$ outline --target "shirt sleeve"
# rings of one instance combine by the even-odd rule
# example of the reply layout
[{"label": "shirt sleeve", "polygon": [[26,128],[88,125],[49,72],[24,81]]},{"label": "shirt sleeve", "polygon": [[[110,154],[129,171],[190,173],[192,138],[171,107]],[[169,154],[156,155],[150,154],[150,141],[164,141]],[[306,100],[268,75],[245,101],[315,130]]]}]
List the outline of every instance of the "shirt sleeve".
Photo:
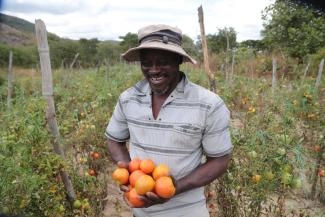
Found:
[{"label": "shirt sleeve", "polygon": [[223,156],[232,152],[233,147],[231,141],[230,133],[229,131],[230,113],[224,102],[220,99],[221,100],[211,107],[207,117],[205,130],[203,136],[202,143],[205,154],[210,157],[219,157]]},{"label": "shirt sleeve", "polygon": [[129,132],[127,121],[122,105],[121,101],[121,97],[120,97],[116,106],[115,107],[113,114],[106,129],[105,133],[106,137],[117,142],[124,142],[128,140],[130,135]]}]

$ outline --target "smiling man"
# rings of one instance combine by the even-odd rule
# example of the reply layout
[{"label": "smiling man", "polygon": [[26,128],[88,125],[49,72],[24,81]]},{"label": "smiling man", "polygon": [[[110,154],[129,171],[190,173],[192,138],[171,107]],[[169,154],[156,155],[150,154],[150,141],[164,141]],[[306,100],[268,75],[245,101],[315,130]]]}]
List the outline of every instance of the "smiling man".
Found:
[{"label": "smiling man", "polygon": [[[135,61],[140,61],[144,79],[122,93],[116,106],[105,133],[108,139],[108,149],[113,159],[119,167],[127,167],[130,160],[134,158],[147,159],[152,159],[156,165],[163,163],[170,167],[176,189],[176,195],[170,199],[159,198],[155,193],[151,192],[139,198],[145,203],[144,208],[132,208],[135,217],[177,217],[181,216],[194,217],[209,217],[204,194],[204,186],[221,176],[226,170],[231,157],[232,147],[229,131],[229,111],[221,98],[208,90],[189,81],[186,75],[178,69],[183,62],[197,63],[181,48],[182,34],[180,29],[165,25],[150,25],[139,30],[138,35],[140,46],[130,49],[122,55],[124,59],[130,62]],[[202,162],[202,157],[206,155],[206,161]],[[129,149],[125,144],[129,140]]]}]

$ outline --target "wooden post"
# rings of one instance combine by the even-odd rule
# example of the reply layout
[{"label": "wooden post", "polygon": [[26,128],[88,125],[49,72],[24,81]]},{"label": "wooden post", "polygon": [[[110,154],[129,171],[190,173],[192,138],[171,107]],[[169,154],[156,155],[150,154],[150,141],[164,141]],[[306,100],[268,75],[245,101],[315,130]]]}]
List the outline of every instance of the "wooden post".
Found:
[{"label": "wooden post", "polygon": [[36,93],[35,92],[35,70],[36,69],[32,68],[32,75],[31,73],[32,79],[32,94]]},{"label": "wooden post", "polygon": [[13,54],[11,49],[9,53],[9,57],[8,74],[8,87],[7,102],[7,106],[8,110],[10,110],[12,106],[12,102],[13,88],[13,75],[12,64]]},{"label": "wooden post", "polygon": [[304,74],[302,79],[302,83],[303,83],[305,79],[310,66],[310,60],[309,60],[307,65],[304,71]]},{"label": "wooden post", "polygon": [[73,63],[71,63],[69,68],[72,69],[79,55],[79,53],[77,53],[74,58],[72,62]]},{"label": "wooden post", "polygon": [[235,57],[236,50],[235,49],[233,50],[232,61],[231,72],[230,79],[231,83],[233,81],[234,71]]},{"label": "wooden post", "polygon": [[229,69],[228,64],[228,59],[229,43],[228,30],[229,29],[225,28],[226,32],[225,31],[226,35],[226,60],[225,67],[226,79],[226,83],[230,82],[229,81],[229,72],[228,67]]},{"label": "wooden post", "polygon": [[276,59],[273,55],[272,60],[272,66],[273,64],[272,71],[272,92],[274,95],[274,93],[276,86]]},{"label": "wooden post", "polygon": [[315,87],[316,92],[317,92],[320,84],[322,74],[324,65],[324,59],[322,59],[320,63],[319,68],[318,75],[316,80]]},{"label": "wooden post", "polygon": [[105,59],[105,66],[106,64],[105,73],[105,80],[108,81],[109,66],[109,59],[107,59],[109,58]]},{"label": "wooden post", "polygon": [[[54,150],[61,158],[65,159],[64,153],[61,147],[59,142],[60,138],[60,135],[58,127],[56,118],[54,102],[53,93],[53,87],[51,67],[50,61],[49,50],[48,42],[47,37],[46,27],[43,21],[39,19],[35,21],[35,27],[37,43],[40,60],[42,76],[42,93],[43,97],[47,100],[46,119],[48,124],[49,129],[53,137],[53,141],[52,142]],[[76,197],[72,183],[68,174],[63,167],[60,171],[60,175],[66,189],[69,201],[73,201]]]},{"label": "wooden post", "polygon": [[210,85],[210,89],[212,92],[216,92],[215,76],[214,75],[211,71],[209,65],[209,61],[207,45],[205,34],[203,10],[202,5],[198,8],[198,13],[200,26],[201,34],[202,47],[204,56],[204,63],[205,71],[208,77]]}]

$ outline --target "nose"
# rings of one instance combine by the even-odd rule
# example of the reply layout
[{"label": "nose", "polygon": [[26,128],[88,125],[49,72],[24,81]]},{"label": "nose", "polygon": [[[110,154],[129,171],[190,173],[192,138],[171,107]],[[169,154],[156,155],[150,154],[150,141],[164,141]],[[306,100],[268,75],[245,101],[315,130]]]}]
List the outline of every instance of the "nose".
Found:
[{"label": "nose", "polygon": [[152,73],[157,72],[161,71],[160,70],[160,67],[155,63],[153,63],[151,67],[150,66],[148,71]]}]

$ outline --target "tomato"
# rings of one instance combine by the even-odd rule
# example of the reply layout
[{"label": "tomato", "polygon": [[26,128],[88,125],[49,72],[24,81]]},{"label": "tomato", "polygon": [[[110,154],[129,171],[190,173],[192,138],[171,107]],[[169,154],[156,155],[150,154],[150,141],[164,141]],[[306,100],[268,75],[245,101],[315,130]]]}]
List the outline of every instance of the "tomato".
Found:
[{"label": "tomato", "polygon": [[99,159],[100,158],[100,154],[97,152],[93,152],[92,154],[92,158],[95,160]]},{"label": "tomato", "polygon": [[315,145],[314,148],[315,153],[316,152],[320,152],[321,150],[321,146],[319,145]]},{"label": "tomato", "polygon": [[250,151],[248,154],[250,158],[256,158],[257,157],[257,153],[254,151]]},{"label": "tomato", "polygon": [[270,181],[274,179],[275,175],[270,171],[268,171],[265,175],[265,177],[268,178],[266,179]]},{"label": "tomato", "polygon": [[90,176],[95,176],[96,175],[96,171],[92,169],[90,169],[89,168],[88,173]]},{"label": "tomato", "polygon": [[80,201],[81,200],[76,199],[78,200],[75,200],[73,204],[73,208],[78,209],[79,209],[82,205]]},{"label": "tomato", "polygon": [[293,188],[301,189],[300,188],[302,187],[302,183],[301,179],[297,178],[295,178],[291,181],[293,182],[291,183]]},{"label": "tomato", "polygon": [[253,182],[257,184],[259,183],[262,177],[261,175],[257,174],[255,175],[253,175],[252,178]]},{"label": "tomato", "polygon": [[291,174],[287,172],[283,172],[281,178],[281,183],[285,184],[286,185],[290,184],[290,183],[292,179],[292,175]]},{"label": "tomato", "polygon": [[285,148],[278,148],[277,151],[278,154],[282,156],[286,154],[286,152]]}]

